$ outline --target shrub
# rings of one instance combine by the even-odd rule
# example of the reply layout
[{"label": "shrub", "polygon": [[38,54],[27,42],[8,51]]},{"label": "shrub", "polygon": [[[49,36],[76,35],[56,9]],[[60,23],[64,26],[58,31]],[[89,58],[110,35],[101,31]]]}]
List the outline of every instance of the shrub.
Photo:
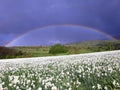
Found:
[{"label": "shrub", "polygon": [[68,51],[66,47],[65,46],[60,44],[58,44],[51,46],[51,47],[49,51],[50,54],[55,54],[62,53],[66,53]]}]

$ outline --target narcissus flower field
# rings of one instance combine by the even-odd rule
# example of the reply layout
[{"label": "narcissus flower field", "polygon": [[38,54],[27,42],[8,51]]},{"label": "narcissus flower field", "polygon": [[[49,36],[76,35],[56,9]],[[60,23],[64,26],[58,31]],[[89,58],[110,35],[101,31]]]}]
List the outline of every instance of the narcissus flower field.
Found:
[{"label": "narcissus flower field", "polygon": [[72,55],[64,56],[47,57],[33,58],[29,58],[5,60],[0,60],[0,90],[120,90],[120,51],[111,51],[109,52],[104,52],[85,54]]}]

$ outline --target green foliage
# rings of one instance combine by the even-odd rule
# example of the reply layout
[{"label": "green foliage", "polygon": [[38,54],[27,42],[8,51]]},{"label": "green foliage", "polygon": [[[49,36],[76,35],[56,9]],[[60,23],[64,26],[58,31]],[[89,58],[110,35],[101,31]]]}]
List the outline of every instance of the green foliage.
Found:
[{"label": "green foliage", "polygon": [[68,51],[66,47],[65,46],[60,44],[55,44],[57,45],[52,46],[49,51],[50,54],[55,54],[62,53],[66,53]]},{"label": "green foliage", "polygon": [[111,50],[115,50],[115,46],[113,42],[107,42],[106,46],[107,44],[107,49],[111,51]]},{"label": "green foliage", "polygon": [[20,51],[15,50],[10,48],[4,47],[0,47],[0,59],[4,59],[5,57],[5,59],[18,57],[19,56],[24,54]]}]

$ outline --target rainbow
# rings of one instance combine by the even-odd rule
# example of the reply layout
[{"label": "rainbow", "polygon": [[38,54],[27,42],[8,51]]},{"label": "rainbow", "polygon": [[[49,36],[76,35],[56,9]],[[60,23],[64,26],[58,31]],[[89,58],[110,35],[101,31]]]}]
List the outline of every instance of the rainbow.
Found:
[{"label": "rainbow", "polygon": [[32,32],[32,31],[41,30],[47,28],[53,27],[57,27],[60,26],[58,27],[63,26],[68,26],[72,27],[70,26],[75,27],[85,28],[89,30],[95,31],[104,35],[112,39],[113,40],[118,40],[116,38],[104,32],[97,29],[86,26],[79,25],[73,24],[61,24],[59,25],[51,25],[45,26],[38,28],[33,29],[22,34],[17,36],[17,37],[10,41],[6,44],[4,45],[7,46],[8,46],[15,41],[24,36]]}]

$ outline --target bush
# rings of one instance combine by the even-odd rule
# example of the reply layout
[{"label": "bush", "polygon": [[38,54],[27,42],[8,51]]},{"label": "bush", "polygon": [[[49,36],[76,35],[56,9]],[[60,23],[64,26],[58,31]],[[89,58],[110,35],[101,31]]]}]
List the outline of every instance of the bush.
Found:
[{"label": "bush", "polygon": [[55,54],[62,53],[66,53],[68,51],[66,47],[65,46],[60,44],[55,44],[57,45],[52,46],[49,51],[50,54]]}]

